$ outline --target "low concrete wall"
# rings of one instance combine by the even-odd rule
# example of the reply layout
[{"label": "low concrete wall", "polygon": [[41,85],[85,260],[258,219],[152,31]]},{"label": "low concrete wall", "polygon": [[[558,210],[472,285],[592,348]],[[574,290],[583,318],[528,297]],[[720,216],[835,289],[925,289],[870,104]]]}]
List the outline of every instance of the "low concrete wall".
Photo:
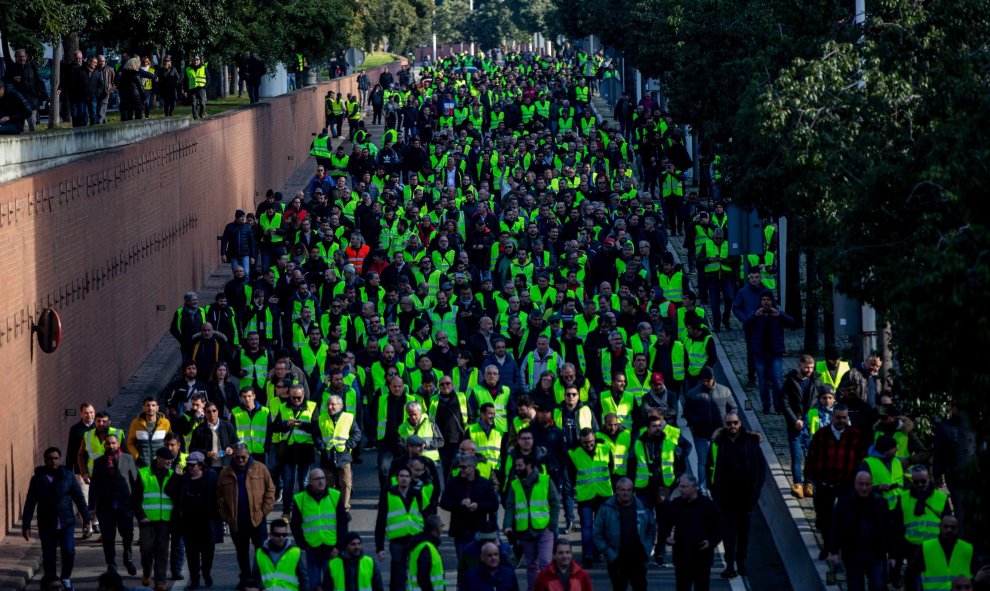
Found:
[{"label": "low concrete wall", "polygon": [[182,129],[189,126],[190,120],[187,116],[167,119],[135,121],[131,123],[89,127],[84,130],[76,129],[58,130],[44,133],[26,134],[14,136],[0,136],[0,184],[34,174],[77,160],[90,157],[98,151],[137,143],[148,138]]},{"label": "low concrete wall", "polygon": [[[0,390],[0,472],[3,478],[3,535],[18,523],[29,478],[40,459],[40,450],[52,445],[64,448],[69,427],[79,419],[73,414],[83,400],[90,400],[102,411],[165,333],[184,291],[200,288],[219,263],[217,236],[237,208],[254,209],[267,188],[280,188],[308,154],[312,133],[323,128],[325,92],[357,92],[356,76],[348,76],[197,122],[135,142],[89,153],[87,157],[0,184],[0,356],[0,367],[4,367],[4,386]],[[61,347],[52,355],[41,353],[35,345],[30,326],[41,310],[50,307],[60,312],[64,332]],[[72,135],[103,137],[104,129],[73,130]],[[112,416],[113,424],[128,429],[131,416]],[[48,142],[39,134],[19,140]],[[203,293],[203,304],[211,302],[215,293]],[[384,66],[397,73],[401,62]],[[368,73],[376,81],[382,67]]]},{"label": "low concrete wall", "polygon": [[[759,507],[773,535],[773,540],[793,589],[803,591],[836,591],[838,587],[825,585],[827,567],[825,562],[817,560],[819,548],[810,524],[798,502],[790,495],[790,485],[784,472],[791,468],[782,464],[770,445],[768,437],[754,409],[759,400],[748,405],[745,390],[733,371],[723,372],[726,385],[732,390],[745,426],[748,430],[759,433],[762,437],[761,448],[769,466],[769,473],[759,500]],[[714,338],[720,367],[731,367],[728,356],[719,340]]]}]

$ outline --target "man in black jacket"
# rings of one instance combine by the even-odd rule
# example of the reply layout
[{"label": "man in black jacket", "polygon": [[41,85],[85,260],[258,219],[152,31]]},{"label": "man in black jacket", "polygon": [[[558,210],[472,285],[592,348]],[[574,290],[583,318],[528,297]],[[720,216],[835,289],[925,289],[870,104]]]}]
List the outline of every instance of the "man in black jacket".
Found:
[{"label": "man in black jacket", "polygon": [[[886,588],[885,575],[888,559],[894,552],[895,537],[891,525],[891,516],[885,500],[874,492],[872,478],[869,472],[864,471],[857,474],[854,481],[854,489],[838,499],[833,513],[828,547],[829,559],[834,565],[838,564],[840,556],[845,567],[849,588],[868,588],[872,591]],[[889,566],[894,566],[892,557]],[[868,584],[864,586],[864,576]]]},{"label": "man in black jacket", "polygon": [[108,570],[116,572],[115,548],[116,534],[120,532],[123,549],[123,562],[128,574],[132,576],[136,574],[136,568],[132,560],[133,532],[133,513],[131,507],[131,488],[138,478],[138,469],[132,455],[121,452],[120,443],[117,434],[109,433],[104,440],[104,455],[94,461],[91,478],[89,501],[90,517],[102,523],[101,541]]},{"label": "man in black jacket", "polygon": [[799,358],[797,368],[787,373],[780,393],[784,401],[782,409],[786,424],[788,442],[791,454],[791,467],[793,478],[792,495],[798,498],[810,497],[814,494],[812,484],[804,482],[802,468],[805,451],[805,446],[802,432],[806,430],[805,419],[813,403],[819,399],[821,382],[814,370],[815,360],[811,355],[803,355]]},{"label": "man in black jacket", "polygon": [[715,548],[722,539],[722,517],[715,502],[700,493],[696,477],[686,473],[679,480],[680,496],[669,503],[665,517],[662,521],[661,539],[665,539],[667,544],[672,545],[677,589],[708,589]]},{"label": "man in black jacket", "polygon": [[205,409],[205,420],[192,433],[190,444],[190,451],[199,451],[205,455],[205,465],[213,469],[217,472],[230,464],[234,446],[238,440],[235,427],[231,422],[220,418],[218,406],[215,402],[207,402]]},{"label": "man in black jacket", "polygon": [[[15,58],[13,63],[9,65],[6,71],[3,82],[10,85],[28,101],[31,113],[27,119],[29,131],[34,133],[37,120],[37,110],[40,104],[49,100],[49,96],[43,80],[39,75],[36,66],[28,60],[26,50],[18,48],[15,52]],[[23,125],[17,132],[18,134]]]},{"label": "man in black jacket", "polygon": [[31,104],[27,99],[11,85],[0,84],[0,135],[13,135],[20,134],[23,130],[24,123],[32,114]]},{"label": "man in black jacket", "polygon": [[250,270],[258,255],[257,246],[251,226],[246,223],[246,214],[245,210],[237,209],[234,215],[234,220],[225,226],[221,239],[221,258],[224,263],[230,262],[233,271],[240,267],[246,271]]},{"label": "man in black jacket", "polygon": [[464,546],[473,541],[483,525],[492,521],[498,508],[498,497],[491,479],[480,477],[477,472],[478,455],[459,458],[457,466],[459,474],[449,480],[440,500],[440,507],[451,512],[449,535],[454,541],[456,555],[460,558]]},{"label": "man in black jacket", "polygon": [[760,448],[762,438],[759,433],[746,431],[742,426],[740,416],[734,412],[726,413],[724,428],[715,431],[710,449],[708,482],[711,494],[725,516],[725,558],[726,568],[720,576],[731,579],[739,575],[746,576],[747,572],[745,565],[752,512],[759,498],[766,478],[767,464]]},{"label": "man in black jacket", "polygon": [[37,467],[30,482],[23,510],[22,534],[25,540],[31,541],[30,531],[35,509],[38,509],[38,531],[43,553],[43,571],[46,576],[54,576],[56,567],[56,549],[60,547],[62,556],[61,577],[65,589],[71,590],[71,575],[74,567],[75,549],[74,544],[75,518],[73,504],[84,519],[84,532],[89,532],[91,522],[82,491],[72,473],[61,465],[61,451],[53,446],[44,451],[44,466]]}]

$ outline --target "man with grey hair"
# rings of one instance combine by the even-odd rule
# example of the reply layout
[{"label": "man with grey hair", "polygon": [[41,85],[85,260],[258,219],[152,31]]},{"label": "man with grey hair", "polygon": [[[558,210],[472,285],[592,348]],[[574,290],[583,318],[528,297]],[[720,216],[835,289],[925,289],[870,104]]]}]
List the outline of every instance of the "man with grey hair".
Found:
[{"label": "man with grey hair", "polygon": [[327,486],[327,476],[323,469],[313,466],[308,473],[305,489],[294,495],[296,509],[291,515],[290,528],[295,542],[305,553],[310,582],[314,587],[323,587],[322,582],[325,566],[330,559],[338,555],[338,545],[341,545],[348,532],[348,516],[338,491]]},{"label": "man with grey hair", "polygon": [[[245,442],[238,442],[234,444],[231,464],[222,470],[218,478],[217,487],[218,508],[221,519],[229,525],[230,534],[234,544],[240,575],[240,587],[247,583],[251,574],[251,563],[248,545],[253,544],[256,550],[262,546],[266,538],[266,517],[273,510],[275,503],[275,485],[265,465],[253,459]],[[247,500],[246,507],[242,504],[243,499]]]},{"label": "man with grey hair", "polygon": [[105,93],[99,102],[97,111],[97,123],[104,124],[107,122],[106,116],[110,98],[116,89],[115,84],[115,71],[107,62],[105,55],[101,54],[97,56],[97,70],[103,75]]},{"label": "man with grey hair", "polygon": [[440,462],[439,450],[444,444],[443,438],[435,428],[430,418],[424,413],[420,402],[413,400],[405,404],[406,422],[399,426],[398,433],[400,438],[404,442],[414,435],[423,439],[426,445],[422,454],[436,463]]},{"label": "man with grey hair", "polygon": [[697,478],[690,474],[684,474],[679,480],[678,485],[680,496],[669,502],[662,524],[661,538],[673,547],[673,557],[677,589],[709,590],[710,574],[714,558],[714,549],[720,543],[722,535],[722,517],[717,505],[709,497],[700,494]]},{"label": "man with grey hair", "polygon": [[[616,482],[614,496],[605,501],[595,516],[593,536],[595,547],[605,558],[614,590],[625,590],[630,583],[634,591],[647,590],[647,562],[658,530],[654,511],[646,507],[634,494],[634,482],[626,476]],[[591,562],[591,557],[583,556],[585,563]]]},{"label": "man with grey hair", "polygon": [[[339,394],[331,394],[328,398],[325,406],[313,419],[314,424],[313,434],[320,457],[320,464],[326,472],[330,485],[341,491],[343,507],[349,512],[353,485],[351,465],[353,460],[352,451],[360,444],[361,432],[354,414],[344,411],[344,400]],[[341,376],[339,371],[332,376]]]}]

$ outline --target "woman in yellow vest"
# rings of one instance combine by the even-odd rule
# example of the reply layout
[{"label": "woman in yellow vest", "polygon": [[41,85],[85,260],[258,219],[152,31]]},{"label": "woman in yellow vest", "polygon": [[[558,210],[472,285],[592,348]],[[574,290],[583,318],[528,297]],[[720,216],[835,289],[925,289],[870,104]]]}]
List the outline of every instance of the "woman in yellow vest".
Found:
[{"label": "woman in yellow vest", "polygon": [[[142,80],[145,101],[144,108],[144,117],[149,118],[151,108],[155,105],[154,81],[154,77],[144,77]],[[143,57],[142,60],[141,70],[149,74],[154,75],[156,71],[155,67],[152,65],[149,57]]]}]

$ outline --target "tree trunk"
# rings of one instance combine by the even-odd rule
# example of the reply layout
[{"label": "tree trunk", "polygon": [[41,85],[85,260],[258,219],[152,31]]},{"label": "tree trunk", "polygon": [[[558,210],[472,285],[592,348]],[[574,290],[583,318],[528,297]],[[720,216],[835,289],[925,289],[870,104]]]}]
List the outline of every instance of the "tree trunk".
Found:
[{"label": "tree trunk", "polygon": [[61,43],[53,43],[52,58],[51,89],[49,109],[49,129],[55,129],[58,125],[60,117],[60,102],[57,90],[61,82],[61,65],[63,57],[63,48]]},{"label": "tree trunk", "polygon": [[[70,68],[74,63],[74,53],[80,49],[78,33],[73,33],[62,37],[62,44],[63,52],[62,61]],[[71,116],[70,104],[69,102],[68,93],[63,91],[59,97],[60,103],[60,115],[63,114]],[[62,121],[57,121],[56,124]],[[67,121],[70,119],[64,119]]]},{"label": "tree trunk", "polygon": [[805,254],[806,272],[806,317],[805,326],[804,353],[811,355],[817,355],[819,334],[818,313],[820,308],[821,292],[822,292],[816,256],[812,250]]}]

